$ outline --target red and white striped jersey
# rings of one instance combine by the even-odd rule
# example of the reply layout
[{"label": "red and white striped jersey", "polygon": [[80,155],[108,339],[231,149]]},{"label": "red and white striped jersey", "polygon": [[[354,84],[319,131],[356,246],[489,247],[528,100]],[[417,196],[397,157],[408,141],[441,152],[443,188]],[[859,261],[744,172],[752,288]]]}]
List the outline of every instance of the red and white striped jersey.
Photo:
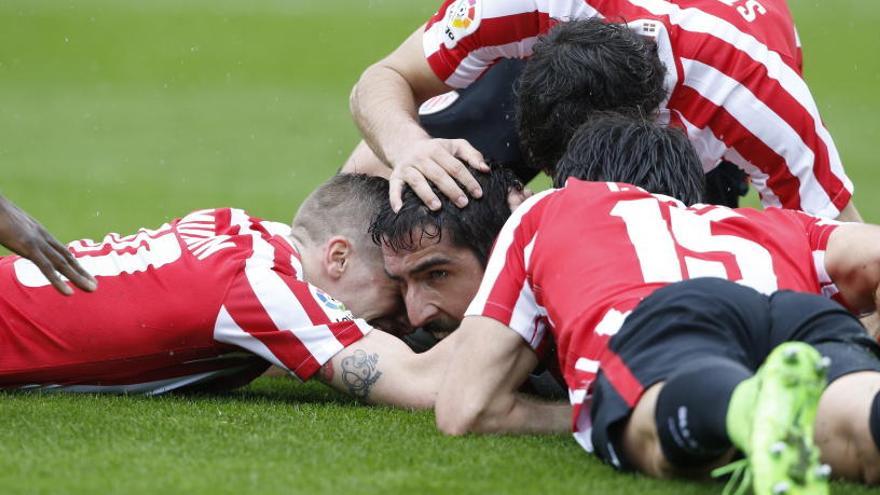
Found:
[{"label": "red and white striped jersey", "polygon": [[684,129],[697,150],[707,173],[723,159],[733,162],[749,174],[765,205],[802,210],[822,217],[835,218],[851,199],[853,185],[845,173],[832,138],[822,122],[812,96],[802,76],[801,48],[790,13],[784,0],[447,0],[428,22],[422,41],[429,66],[449,87],[466,88],[500,58],[527,58],[538,37],[560,21],[598,16],[612,20],[625,20],[634,31],[657,42],[660,59],[668,69],[665,84],[668,94],[660,109],[660,120]]},{"label": "red and white striped jersey", "polygon": [[303,280],[299,254],[289,239],[290,227],[279,223],[263,221],[237,209],[199,210],[153,230],[143,229],[127,237],[109,233],[100,243],[82,239],[68,244],[82,266],[97,278],[100,287],[93,293],[77,292],[71,297],[60,296],[31,261],[15,256],[0,258],[0,388],[43,388],[93,392],[159,393],[188,386],[223,388],[246,384],[273,363],[305,381],[340,350],[363,337],[371,329],[363,320],[354,319],[342,304]]},{"label": "red and white striped jersey", "polygon": [[[575,410],[576,431],[587,431],[589,407],[583,407],[591,382],[599,369],[622,365],[607,344],[639,302],[659,288],[681,280],[708,276],[728,279],[768,294],[783,289],[830,295],[838,294],[825,269],[824,254],[828,238],[839,223],[795,211],[772,208],[764,211],[698,205],[687,208],[678,201],[625,184],[588,182],[569,179],[565,188],[537,193],[515,211],[500,233],[488,263],[480,289],[465,314],[496,319],[519,334],[535,350],[549,331],[555,340],[560,367],[570,391],[570,398]],[[642,390],[635,388],[631,398],[634,404]]]}]

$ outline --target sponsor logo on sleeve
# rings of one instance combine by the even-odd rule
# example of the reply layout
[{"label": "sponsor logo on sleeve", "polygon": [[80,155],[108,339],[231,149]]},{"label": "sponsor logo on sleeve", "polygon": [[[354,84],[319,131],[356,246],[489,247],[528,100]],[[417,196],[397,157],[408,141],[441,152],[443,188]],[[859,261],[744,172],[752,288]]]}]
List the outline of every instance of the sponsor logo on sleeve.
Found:
[{"label": "sponsor logo on sleeve", "polygon": [[335,299],[317,287],[311,286],[310,289],[316,301],[320,304],[322,309],[330,320],[334,322],[349,321],[353,321],[354,317],[350,311],[349,311],[343,303]]},{"label": "sponsor logo on sleeve", "polygon": [[446,13],[444,20],[444,43],[447,48],[454,48],[460,40],[475,32],[479,26],[481,18],[480,5],[480,0],[458,0],[450,5]]}]

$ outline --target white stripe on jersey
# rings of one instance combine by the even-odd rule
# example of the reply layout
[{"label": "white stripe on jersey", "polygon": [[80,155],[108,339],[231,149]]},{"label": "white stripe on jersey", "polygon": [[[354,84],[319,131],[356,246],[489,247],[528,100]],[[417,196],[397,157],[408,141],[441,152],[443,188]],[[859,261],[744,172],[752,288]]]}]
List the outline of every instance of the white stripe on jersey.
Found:
[{"label": "white stripe on jersey", "polygon": [[691,87],[713,103],[723,108],[735,118],[743,127],[756,136],[763,136],[762,141],[776,153],[784,158],[791,173],[799,179],[799,191],[801,199],[801,205],[804,210],[820,216],[836,217],[839,212],[813,173],[815,154],[803,141],[797,131],[743,85],[713,67],[692,59],[680,58],[685,72],[684,85]]},{"label": "white stripe on jersey", "polygon": [[537,349],[542,342],[544,338],[546,327],[541,321],[541,317],[547,315],[547,309],[537,304],[534,294],[527,280],[523,285],[512,312],[509,327],[516,332],[526,340],[532,349]]},{"label": "white stripe on jersey", "polygon": [[277,328],[282,331],[291,331],[303,344],[318,363],[322,365],[344,348],[326,325],[315,326],[298,299],[287,285],[274,270],[274,247],[262,237],[259,232],[251,231],[249,226],[250,218],[241,210],[234,210],[232,216],[232,224],[240,227],[242,233],[251,232],[252,242],[252,254],[245,262],[245,273],[247,280],[260,303]]},{"label": "white stripe on jersey", "polygon": [[717,138],[710,128],[699,128],[688,120],[678,111],[674,111],[676,116],[684,126],[689,139],[696,151],[700,159],[704,173],[708,173],[719,165],[719,157],[724,156],[728,149],[727,144]]},{"label": "white stripe on jersey", "polygon": [[449,86],[455,88],[465,88],[479,78],[491,65],[495,60],[503,58],[518,59],[530,57],[532,53],[532,46],[537,42],[537,37],[531,37],[506,44],[483,47],[473,50],[462,60],[454,71],[445,82]]},{"label": "white stripe on jersey", "polygon": [[487,300],[499,276],[505,265],[507,253],[513,242],[515,232],[521,221],[523,216],[545,197],[557,191],[557,189],[548,189],[530,197],[525,201],[511,214],[498,236],[487,265],[479,290],[466,311],[466,315],[482,315]]},{"label": "white stripe on jersey", "polygon": [[225,306],[221,306],[214,328],[213,337],[217,342],[233,345],[245,349],[262,358],[283,369],[288,369],[271,351],[264,343],[239,327],[229,313]]},{"label": "white stripe on jersey", "polygon": [[770,207],[782,207],[781,201],[768,184],[770,176],[748,160],[733,148],[727,148],[726,144],[717,138],[709,128],[700,129],[677,112],[675,113],[684,126],[691,142],[697,151],[702,161],[704,172],[708,172],[716,167],[718,163],[715,157],[722,156],[739,167],[749,175],[751,183],[760,194],[762,204],[765,208]]},{"label": "white stripe on jersey", "polygon": [[599,361],[581,357],[576,361],[575,365],[575,369],[581,371],[592,374],[597,374],[600,367],[600,363]]},{"label": "white stripe on jersey", "polygon": [[700,33],[716,37],[745,53],[756,62],[764,66],[769,77],[779,82],[780,86],[796,100],[813,118],[816,133],[827,147],[831,171],[850,191],[854,187],[845,173],[837,150],[829,133],[822,123],[818,109],[806,83],[798,73],[782,60],[781,56],[749,34],[741,31],[726,20],[694,8],[682,8],[666,0],[630,0],[632,4],[642,7],[656,15],[668,15],[671,22],[690,32]]}]

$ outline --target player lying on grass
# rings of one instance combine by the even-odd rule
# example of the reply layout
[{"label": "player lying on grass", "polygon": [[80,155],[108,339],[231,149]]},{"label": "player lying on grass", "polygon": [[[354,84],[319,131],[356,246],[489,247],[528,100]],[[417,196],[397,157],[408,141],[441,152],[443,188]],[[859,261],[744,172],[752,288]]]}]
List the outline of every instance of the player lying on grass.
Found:
[{"label": "player lying on grass", "polygon": [[[761,494],[773,488],[798,494],[805,485],[817,485],[822,494],[825,471],[817,465],[813,438],[836,476],[871,483],[880,482],[880,350],[849,310],[819,293],[833,296],[855,313],[873,310],[880,276],[880,227],[834,223],[795,211],[770,209],[764,212],[699,205],[689,208],[669,196],[655,196],[628,184],[568,180],[566,187],[537,194],[515,211],[499,235],[478,292],[456,337],[456,349],[436,404],[438,426],[447,433],[528,431],[535,416],[513,393],[536,363],[547,337],[553,337],[573,408],[568,424],[583,447],[620,468],[633,468],[652,475],[703,474],[727,460],[734,446],[748,455]],[[686,200],[701,176],[698,159],[684,138],[645,123],[625,123],[608,116],[588,123],[578,131],[557,171],[588,178],[602,170],[610,176],[637,173],[651,180],[687,175],[668,189]],[[453,206],[448,204],[439,214],[423,210],[425,219],[409,235],[420,242],[409,250],[438,246],[438,236],[424,237]],[[825,391],[820,378],[826,365],[810,348],[801,346],[768,357],[777,345],[790,341],[807,342],[830,360]],[[452,259],[456,248],[433,250]],[[404,203],[421,201],[410,192]],[[430,278],[444,281],[443,271]],[[438,269],[455,270],[454,262]],[[392,253],[385,247],[386,266]]]},{"label": "player lying on grass", "polygon": [[68,247],[85,269],[101,282],[101,291],[63,297],[31,261],[15,256],[0,258],[0,388],[156,394],[174,390],[201,389],[222,390],[246,384],[273,364],[304,380],[317,374],[335,387],[360,399],[410,407],[432,407],[449,346],[440,345],[431,354],[415,355],[400,340],[380,331],[371,331],[373,325],[393,331],[407,331],[397,284],[384,274],[380,251],[365,232],[380,203],[387,201],[387,180],[364,176],[334,176],[304,201],[291,226],[255,218],[240,210],[227,208],[198,211],[153,230],[144,229],[131,236],[108,235],[101,241],[79,240]]}]

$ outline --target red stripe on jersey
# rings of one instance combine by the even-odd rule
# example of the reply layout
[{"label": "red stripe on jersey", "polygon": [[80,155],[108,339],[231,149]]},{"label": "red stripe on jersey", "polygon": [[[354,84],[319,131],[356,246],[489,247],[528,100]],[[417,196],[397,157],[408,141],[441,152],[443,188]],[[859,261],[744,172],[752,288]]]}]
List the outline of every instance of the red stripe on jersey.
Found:
[{"label": "red stripe on jersey", "polygon": [[482,19],[479,29],[473,33],[459,40],[454,48],[448,48],[442,43],[437,51],[428,56],[427,60],[432,70],[442,81],[446,81],[457,69],[463,60],[467,58],[472,52],[481,48],[504,45],[532,37],[547,31],[552,24],[548,13],[534,11],[499,17]]},{"label": "red stripe on jersey", "polygon": [[[270,242],[274,249],[274,261],[273,270],[282,274],[291,276],[295,278],[299,276],[292,264],[291,258],[295,253],[283,239],[278,239],[277,236],[271,239]],[[286,281],[286,277],[283,277]]]},{"label": "red stripe on jersey", "polygon": [[808,237],[810,248],[813,251],[822,251],[826,250],[828,241],[831,235],[841,224],[823,219],[800,211],[779,211],[785,214],[793,216],[803,227]]},{"label": "red stripe on jersey", "polygon": [[[719,22],[728,22],[741,32],[753,37],[769,49],[779,54],[796,68],[798,51],[795,40],[793,20],[785,0],[762,0],[762,5],[767,8],[767,14],[761,15],[753,22],[746,21],[736,9],[725,5],[716,0],[698,1],[686,6],[677,1],[666,1],[683,9],[694,9],[713,17]],[[628,22],[639,19],[657,19],[664,23],[669,30],[682,29],[677,25],[673,24],[668,15],[657,15],[645,8],[633,4],[631,0],[626,0],[615,2],[600,2],[592,0],[584,0],[587,4],[592,5],[604,17],[612,21],[623,19]],[[708,39],[717,39],[712,33],[693,33],[701,38],[697,43],[701,44]],[[677,49],[679,44],[675,43]]]},{"label": "red stripe on jersey", "polygon": [[[745,53],[719,39],[689,32],[683,29],[676,28],[678,53],[677,62],[682,57],[697,60],[713,67],[740,83],[795,130],[809,149],[813,151],[815,157],[812,167],[813,174],[839,210],[847,205],[851,196],[843,183],[831,170],[829,150],[824,141],[816,132],[817,125],[822,126],[822,122],[816,122],[813,116],[801,102],[783,88],[778,81],[770,77],[765,66],[748,57]],[[752,164],[759,165],[759,159],[744,155]],[[734,59],[738,63],[730,63]],[[784,201],[788,198],[779,198]]]},{"label": "red stripe on jersey", "polygon": [[261,342],[290,370],[295,372],[303,368],[310,369],[312,374],[319,368],[319,364],[300,340],[292,332],[279,330],[258,299],[245,275],[241,274],[231,286],[225,307],[235,322],[241,329]]},{"label": "red stripe on jersey", "polygon": [[226,232],[230,229],[231,225],[231,219],[232,213],[230,208],[222,208],[214,211],[215,225],[215,234],[218,234]]},{"label": "red stripe on jersey", "polygon": [[708,128],[729,147],[734,149],[768,176],[767,185],[781,201],[784,208],[799,209],[801,205],[799,189],[800,181],[788,168],[783,158],[745,128],[723,108],[719,107],[692,88],[683,87],[680,91],[669,100],[669,108],[680,112],[686,119],[699,128]]},{"label": "red stripe on jersey", "polygon": [[644,387],[632,373],[620,357],[609,349],[602,360],[601,367],[602,372],[612,385],[617,392],[626,402],[632,408],[637,404],[644,391]]},{"label": "red stripe on jersey", "polygon": [[309,289],[309,285],[304,283],[285,278],[284,280],[302,306],[313,325],[331,324],[332,322],[316,300],[315,297]]}]

